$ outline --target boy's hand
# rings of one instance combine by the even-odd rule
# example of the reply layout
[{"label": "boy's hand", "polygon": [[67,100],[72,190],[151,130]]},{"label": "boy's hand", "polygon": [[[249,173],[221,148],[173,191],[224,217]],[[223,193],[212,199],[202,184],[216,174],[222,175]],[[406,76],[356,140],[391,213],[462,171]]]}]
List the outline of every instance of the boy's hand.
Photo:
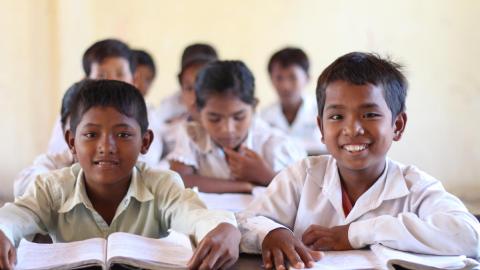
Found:
[{"label": "boy's hand", "polygon": [[1,230],[0,232],[0,269],[5,270],[9,269],[7,270],[13,269],[17,259],[16,258],[16,252],[15,248],[8,238],[5,235]]},{"label": "boy's hand", "polygon": [[264,186],[268,185],[275,175],[275,174],[269,164],[259,155],[254,151],[242,146],[240,150],[240,153],[230,149],[225,149],[225,153],[227,154],[228,158],[228,163],[232,174],[234,178],[253,182],[253,183]]},{"label": "boy's hand", "polygon": [[343,250],[349,250],[353,249],[349,242],[348,235],[349,224],[345,225],[337,226],[330,228],[323,227],[318,225],[312,225],[306,230],[302,236],[302,242],[309,247],[314,250],[332,250],[336,251]]},{"label": "boy's hand", "polygon": [[237,261],[239,254],[239,247],[241,236],[240,231],[233,225],[226,223],[222,223],[207,234],[198,245],[197,249],[188,264],[188,269],[226,269],[232,266]]},{"label": "boy's hand", "polygon": [[303,268],[305,267],[310,268],[314,266],[314,261],[318,261],[322,257],[322,253],[317,251],[313,251],[306,247],[302,242],[295,238],[290,230],[283,228],[278,228],[268,233],[262,244],[262,254],[264,266],[266,269],[270,269],[274,268],[280,270],[286,270],[285,258],[294,268]]}]

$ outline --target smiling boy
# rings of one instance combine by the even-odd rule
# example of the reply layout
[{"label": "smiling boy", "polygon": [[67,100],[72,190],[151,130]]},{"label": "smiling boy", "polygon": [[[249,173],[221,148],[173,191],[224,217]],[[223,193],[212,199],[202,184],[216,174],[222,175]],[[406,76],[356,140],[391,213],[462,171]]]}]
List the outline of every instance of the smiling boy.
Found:
[{"label": "smiling boy", "polygon": [[373,54],[353,52],[340,57],[324,70],[320,76],[317,83],[318,125],[322,134],[322,139],[331,155],[306,158],[278,174],[268,188],[265,196],[252,203],[249,208],[237,217],[243,234],[241,248],[246,252],[262,252],[265,268],[285,269],[285,260],[296,268],[313,267],[313,261],[321,257],[320,250],[340,250],[359,249],[377,243],[404,251],[440,255],[465,255],[476,258],[479,254],[479,223],[467,210],[459,199],[445,191],[440,181],[413,166],[406,166],[388,158],[387,154],[392,142],[400,140],[406,125],[405,101],[407,90],[407,82],[398,65]]},{"label": "smiling boy", "polygon": [[143,98],[138,90],[131,85],[120,81],[101,80],[84,82],[75,98],[71,112],[70,129],[66,133],[66,138],[71,151],[78,159],[78,163],[66,168],[39,175],[28,188],[25,194],[12,203],[0,208],[0,269],[12,269],[15,261],[15,247],[23,237],[38,233],[48,233],[55,242],[70,242],[96,237],[107,238],[109,234],[116,232],[127,232],[153,238],[166,236],[169,228],[193,236],[199,245],[188,267],[206,269],[226,267],[234,263],[238,255],[238,245],[240,238],[233,215],[227,212],[217,211],[209,211],[193,191],[184,188],[181,178],[175,172],[153,170],[141,163],[136,163],[140,153],[146,153],[153,139],[153,133],[148,128],[147,109]]}]

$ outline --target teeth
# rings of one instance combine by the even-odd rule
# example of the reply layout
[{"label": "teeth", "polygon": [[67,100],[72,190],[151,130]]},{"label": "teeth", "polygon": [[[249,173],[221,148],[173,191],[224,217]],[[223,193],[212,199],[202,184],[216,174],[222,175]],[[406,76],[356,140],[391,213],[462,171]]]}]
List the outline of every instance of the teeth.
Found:
[{"label": "teeth", "polygon": [[114,164],[112,165],[116,164],[116,162],[110,161],[97,161],[99,162],[94,162],[98,165],[110,165]]},{"label": "teeth", "polygon": [[345,145],[343,148],[348,151],[351,152],[358,152],[363,150],[367,148],[367,145],[365,144],[363,145]]}]

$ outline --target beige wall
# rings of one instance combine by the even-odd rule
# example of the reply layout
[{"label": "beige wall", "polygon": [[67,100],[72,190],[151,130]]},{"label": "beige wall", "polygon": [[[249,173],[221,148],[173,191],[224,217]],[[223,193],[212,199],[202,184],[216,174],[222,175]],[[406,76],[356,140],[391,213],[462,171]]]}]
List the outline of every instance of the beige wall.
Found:
[{"label": "beige wall", "polygon": [[3,131],[0,135],[1,145],[0,196],[10,198],[12,179],[19,170],[31,163],[33,157],[44,151],[62,94],[72,82],[82,77],[80,58],[85,48],[97,39],[117,37],[127,41],[131,46],[145,48],[155,56],[160,74],[147,101],[156,104],[163,97],[175,91],[177,85],[175,77],[181,52],[187,44],[198,41],[206,41],[216,46],[222,58],[243,59],[251,68],[257,77],[257,92],[263,106],[275,98],[269,83],[265,67],[269,56],[273,51],[287,45],[296,45],[305,49],[312,61],[312,80],[308,91],[313,93],[315,79],[326,65],[342,54],[353,50],[372,51],[390,55],[404,64],[411,86],[407,104],[409,119],[404,139],[392,147],[391,156],[405,163],[414,164],[442,180],[449,190],[471,201],[480,199],[480,135],[480,126],[475,118],[480,115],[480,77],[476,73],[480,59],[480,35],[477,16],[480,12],[480,2],[475,0],[467,1],[318,1],[264,0],[224,1],[218,0],[200,1],[190,0],[168,1],[129,1],[107,0],[60,1],[0,0],[0,28],[2,35],[0,43],[0,58],[3,64],[0,74],[0,109]]}]

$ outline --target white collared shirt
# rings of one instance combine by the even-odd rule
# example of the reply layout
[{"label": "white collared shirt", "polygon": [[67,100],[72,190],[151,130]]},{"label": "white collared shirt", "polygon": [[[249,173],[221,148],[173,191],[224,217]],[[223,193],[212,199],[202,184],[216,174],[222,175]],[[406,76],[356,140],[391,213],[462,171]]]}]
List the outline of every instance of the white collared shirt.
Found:
[{"label": "white collared shirt", "polygon": [[308,153],[323,154],[327,154],[326,146],[321,141],[321,134],[316,121],[318,113],[315,98],[310,96],[304,96],[302,103],[292,124],[290,125],[282,111],[281,103],[278,101],[274,103],[262,110],[261,115],[262,119],[272,126],[278,128],[297,141],[302,144]]},{"label": "white collared shirt", "polygon": [[350,224],[348,235],[351,246],[356,249],[379,243],[392,248],[406,251],[439,255],[466,255],[472,257],[478,257],[480,250],[479,240],[480,226],[475,217],[471,215],[460,200],[446,191],[439,181],[413,166],[406,166],[388,159],[385,171],[375,183],[357,200],[350,213],[346,217],[342,207],[341,184],[335,159],[329,155],[307,158],[286,169],[276,176],[267,189],[263,197],[255,199],[245,211],[236,215],[242,234],[241,249],[245,252],[259,253],[264,238],[271,230],[281,227],[288,227],[299,240],[307,228],[314,224],[327,227]]},{"label": "white collared shirt", "polygon": [[[193,122],[186,122],[183,127],[178,129],[176,147],[167,157],[168,160],[172,160],[180,162],[186,165],[194,167],[199,175],[203,176],[219,178],[227,180],[231,179],[231,173],[223,149],[215,144],[200,124]],[[251,128],[243,145],[257,153],[272,167],[273,171],[278,172],[287,166],[303,158],[306,154],[302,147],[289,139],[279,131],[271,128],[259,118],[254,118]]]},{"label": "white collared shirt", "polygon": [[173,94],[163,99],[154,111],[155,117],[164,123],[168,123],[175,122],[182,119],[185,119],[188,114],[188,111],[186,107],[183,103],[181,99],[181,89]]}]

